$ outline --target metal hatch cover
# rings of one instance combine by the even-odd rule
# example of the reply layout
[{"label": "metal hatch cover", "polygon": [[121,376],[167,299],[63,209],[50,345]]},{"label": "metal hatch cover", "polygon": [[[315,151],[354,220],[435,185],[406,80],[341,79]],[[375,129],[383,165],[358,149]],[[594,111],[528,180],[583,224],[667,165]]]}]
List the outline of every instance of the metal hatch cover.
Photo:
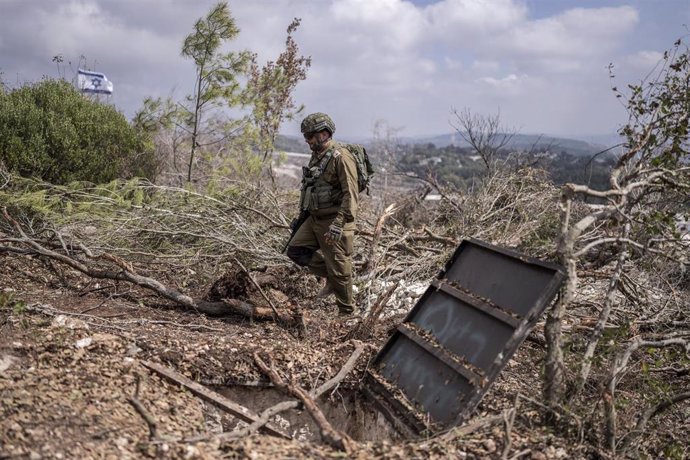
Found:
[{"label": "metal hatch cover", "polygon": [[390,421],[404,434],[410,435],[437,431],[461,424],[466,420],[504,367],[533,328],[537,320],[556,295],[564,278],[563,269],[557,265],[541,261],[474,239],[463,240],[446,265],[376,356],[366,376],[365,392]]}]

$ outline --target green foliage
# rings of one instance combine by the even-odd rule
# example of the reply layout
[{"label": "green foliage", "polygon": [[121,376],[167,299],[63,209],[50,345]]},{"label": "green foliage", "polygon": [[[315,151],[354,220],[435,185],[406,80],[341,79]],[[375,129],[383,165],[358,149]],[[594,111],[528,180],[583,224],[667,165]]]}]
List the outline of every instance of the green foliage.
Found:
[{"label": "green foliage", "polygon": [[[620,159],[620,163],[629,162],[636,164],[646,163],[653,167],[673,169],[687,164],[689,155],[688,144],[690,133],[690,123],[688,115],[690,108],[690,49],[680,40],[674,44],[673,50],[664,53],[663,68],[658,78],[645,84],[629,85],[628,108],[630,115],[630,122],[620,130],[620,134],[627,138],[630,151]],[[618,97],[623,97],[622,93],[615,88]],[[632,157],[635,161],[631,162]]]},{"label": "green foliage", "polygon": [[[311,60],[300,55],[292,35],[299,25],[299,19],[293,20],[287,30],[286,48],[274,62],[270,61],[260,68],[253,53],[246,51],[223,53],[222,49],[240,33],[226,2],[220,2],[194,24],[194,30],[185,38],[181,51],[182,56],[193,61],[195,66],[195,90],[183,100],[147,98],[133,119],[136,127],[152,136],[159,157],[164,159],[166,176],[170,182],[180,186],[187,181],[208,189],[216,187],[223,176],[247,180],[262,173],[266,160],[273,152],[277,134],[283,121],[293,117],[303,109],[292,101],[292,94],[297,83],[305,78]],[[262,153],[258,164],[254,157]]]},{"label": "green foliage", "polygon": [[157,165],[150,139],[141,131],[129,125],[125,117],[113,107],[95,102],[84,97],[66,81],[46,79],[39,83],[28,85],[0,94],[0,157],[10,171],[26,177],[34,177],[56,184],[63,184],[74,181],[107,182],[119,177],[143,176],[153,179],[157,171]]},{"label": "green foliage", "polygon": [[242,99],[239,78],[246,73],[251,54],[246,51],[238,53],[221,53],[219,48],[227,42],[234,39],[239,33],[226,2],[220,2],[203,18],[199,19],[194,26],[194,32],[185,38],[182,49],[182,56],[193,60],[196,67],[196,75],[194,93],[187,97],[188,106],[182,108],[178,118],[182,120],[191,135],[191,142],[187,175],[187,181],[191,182],[196,150],[201,146],[202,136],[223,130],[222,127],[231,130],[225,123],[202,125],[204,113],[212,108],[231,107],[239,105]]},{"label": "green foliage", "polygon": [[256,55],[252,56],[246,97],[252,106],[252,122],[257,128],[260,149],[263,153],[264,162],[275,149],[276,136],[284,119],[292,119],[303,110],[303,106],[297,106],[291,96],[299,82],[306,79],[306,73],[311,64],[311,58],[299,55],[299,49],[292,35],[299,26],[301,19],[295,18],[287,29],[286,48],[279,56],[275,62],[270,61],[260,69],[256,61]]},{"label": "green foliage", "polygon": [[[458,189],[468,189],[480,178],[486,174],[486,167],[471,148],[455,146],[436,147],[432,142],[427,144],[405,145],[400,146],[401,152],[398,161],[398,167],[406,172],[411,172],[420,177],[424,177],[431,171],[442,185],[450,185]],[[570,182],[575,183],[584,183],[597,190],[607,189],[610,172],[616,159],[611,155],[603,155],[593,160],[588,156],[575,155],[564,150],[535,152],[528,154],[515,155],[508,150],[500,150],[493,155],[494,161],[500,161],[505,167],[518,169],[520,165],[527,163],[534,167],[547,171],[550,179],[554,184],[559,185]]]},{"label": "green foliage", "polygon": [[0,309],[12,309],[12,314],[19,315],[23,314],[26,309],[27,304],[23,301],[15,298],[14,294],[11,292],[0,292]]},{"label": "green foliage", "polygon": [[0,190],[0,202],[7,206],[11,215],[23,215],[28,219],[36,222],[49,221],[59,225],[69,222],[81,221],[88,222],[97,218],[109,219],[116,212],[127,210],[145,205],[149,200],[145,187],[152,185],[148,182],[136,179],[126,181],[118,180],[98,185],[87,182],[74,182],[64,185],[55,185],[18,177],[13,179],[13,187]]},{"label": "green foliage", "polygon": [[681,460],[685,458],[685,448],[680,444],[676,442],[673,442],[664,447],[663,451],[665,458],[676,460]]}]

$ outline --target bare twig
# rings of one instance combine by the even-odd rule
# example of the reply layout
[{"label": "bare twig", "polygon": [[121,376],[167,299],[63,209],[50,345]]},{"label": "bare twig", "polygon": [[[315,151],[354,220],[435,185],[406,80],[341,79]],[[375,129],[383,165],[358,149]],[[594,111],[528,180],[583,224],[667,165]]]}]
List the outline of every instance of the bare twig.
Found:
[{"label": "bare twig", "polygon": [[[259,419],[244,429],[218,436],[222,439],[241,438],[250,435],[269,421],[272,416],[283,411],[299,407],[299,401],[284,401],[266,409],[261,413]],[[354,368],[357,361],[365,349],[365,345],[357,341],[351,341],[355,345],[355,349],[348,360],[334,377],[309,393],[314,399],[318,398],[341,382]]]},{"label": "bare twig", "polygon": [[651,418],[666,410],[675,404],[690,399],[690,392],[683,392],[664,399],[660,402],[648,408],[640,416],[637,422],[635,429],[626,435],[622,444],[621,449],[622,452],[626,452],[632,445],[635,438],[640,436],[643,434],[647,424]]},{"label": "bare twig", "polygon": [[314,400],[314,398],[298,384],[285,382],[278,372],[271,366],[267,365],[255,351],[254,358],[257,365],[265,374],[269,376],[272,382],[279,388],[302,401],[306,409],[320,428],[322,439],[331,446],[347,453],[351,452],[352,448],[352,440],[345,434],[334,429]]},{"label": "bare twig", "polygon": [[506,460],[510,451],[511,446],[512,442],[511,436],[516,414],[516,407],[515,407],[503,412],[504,424],[504,444],[501,459]]},{"label": "bare twig", "polygon": [[265,293],[262,288],[252,275],[236,257],[234,260],[239,266],[247,275],[250,280],[255,286],[258,290],[262,296],[269,304],[272,310],[274,315],[274,319],[278,320],[280,316],[275,306],[269,297]]},{"label": "bare twig", "polygon": [[686,352],[690,351],[690,340],[679,337],[675,337],[659,340],[646,340],[641,337],[637,337],[631,340],[625,350],[621,352],[617,355],[611,368],[603,397],[606,413],[606,438],[608,448],[614,453],[616,452],[617,440],[617,427],[615,397],[616,385],[621,375],[625,370],[632,355],[639,349],[643,347],[654,348],[663,348],[671,346],[681,346]]},{"label": "bare twig", "polygon": [[151,414],[143,405],[140,401],[139,397],[141,381],[141,378],[138,374],[136,377],[136,386],[135,390],[134,395],[128,398],[128,401],[141,416],[146,423],[149,429],[149,439],[153,440],[158,438],[157,423]]}]

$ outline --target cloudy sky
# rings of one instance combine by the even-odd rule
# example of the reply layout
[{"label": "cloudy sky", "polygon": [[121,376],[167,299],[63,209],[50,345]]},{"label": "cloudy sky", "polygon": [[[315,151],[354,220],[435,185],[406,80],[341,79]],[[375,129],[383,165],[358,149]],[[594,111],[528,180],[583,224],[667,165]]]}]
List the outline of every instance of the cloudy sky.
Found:
[{"label": "cloudy sky", "polygon": [[[451,132],[452,108],[488,115],[500,112],[504,124],[526,134],[581,136],[613,133],[626,119],[625,110],[611,92],[608,65],[613,62],[618,87],[644,79],[675,40],[688,34],[690,0],[229,0],[230,9],[242,33],[228,48],[254,50],[262,61],[275,59],[284,45],[286,27],[295,16],[303,20],[295,36],[303,54],[314,60],[306,81],[300,84],[295,95],[297,102],[305,105],[307,112],[322,111],[332,114],[341,136],[369,136],[376,121],[381,119],[407,137]],[[181,43],[196,21],[210,10],[216,0],[0,0],[0,69],[3,81],[11,87],[64,73],[69,80],[74,76],[81,56],[85,56],[86,67],[105,73],[115,86],[114,103],[130,118],[146,96],[183,97],[193,90],[193,64],[180,56]],[[294,123],[283,126],[286,134],[298,134],[298,126]],[[60,71],[51,58],[61,54],[65,61]]]}]

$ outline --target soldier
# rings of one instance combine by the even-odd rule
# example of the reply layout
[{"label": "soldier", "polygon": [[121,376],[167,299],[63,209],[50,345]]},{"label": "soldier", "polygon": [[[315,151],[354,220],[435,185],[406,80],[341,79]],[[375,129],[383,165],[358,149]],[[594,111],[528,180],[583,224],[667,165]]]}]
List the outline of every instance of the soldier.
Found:
[{"label": "soldier", "polygon": [[340,316],[358,315],[358,311],[353,300],[352,283],[353,279],[352,260],[354,232],[358,203],[358,181],[356,160],[350,151],[339,146],[332,138],[335,131],[335,124],[329,116],[323,113],[313,113],[304,118],[301,124],[301,131],[312,152],[308,167],[303,167],[303,175],[300,200],[300,212],[308,212],[308,216],[296,231],[287,248],[287,256],[298,265],[308,267],[312,273],[321,278],[325,278],[325,284],[318,296],[323,298],[334,294]]}]

